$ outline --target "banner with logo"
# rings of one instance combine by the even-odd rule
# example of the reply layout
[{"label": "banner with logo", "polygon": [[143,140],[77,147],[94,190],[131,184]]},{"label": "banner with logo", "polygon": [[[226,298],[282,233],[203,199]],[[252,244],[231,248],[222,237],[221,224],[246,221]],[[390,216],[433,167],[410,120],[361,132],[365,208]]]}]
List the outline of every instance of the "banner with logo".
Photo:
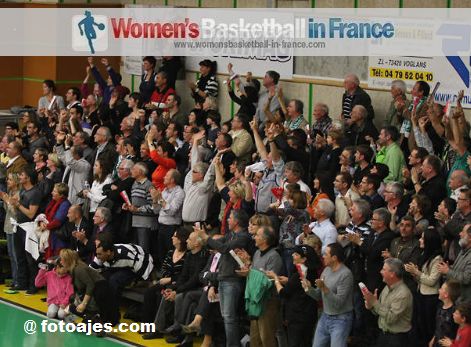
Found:
[{"label": "banner with logo", "polygon": [[471,27],[469,23],[471,9],[400,9],[382,8],[340,9],[321,8],[298,9],[164,8],[55,8],[3,8],[0,12],[0,43],[4,48],[1,54],[13,56],[61,56],[98,54],[112,56],[162,56],[167,55],[190,56],[288,57],[299,56],[401,56],[406,52],[410,56],[440,56],[469,55],[471,51]]},{"label": "banner with logo", "polygon": [[246,75],[247,72],[252,72],[252,76],[263,77],[268,70],[274,70],[278,72],[282,78],[291,79],[293,74],[293,57],[289,56],[283,57],[215,57],[208,56],[206,57],[186,57],[186,70],[199,71],[199,62],[206,58],[217,62],[217,71],[220,73],[228,73],[227,67],[229,63],[232,63],[234,72],[241,75]]},{"label": "banner with logo", "polygon": [[471,101],[470,74],[471,62],[469,56],[465,57],[456,56],[446,57],[404,57],[382,56],[380,57],[369,57],[368,76],[368,86],[374,88],[389,89],[392,81],[397,79],[405,81],[409,91],[410,91],[415,83],[420,80],[426,81],[433,88],[436,83],[440,81],[440,86],[435,95],[435,101],[443,105],[450,101],[453,106],[456,102],[456,98],[459,91],[464,89],[465,93],[462,104],[466,108],[471,108]]}]

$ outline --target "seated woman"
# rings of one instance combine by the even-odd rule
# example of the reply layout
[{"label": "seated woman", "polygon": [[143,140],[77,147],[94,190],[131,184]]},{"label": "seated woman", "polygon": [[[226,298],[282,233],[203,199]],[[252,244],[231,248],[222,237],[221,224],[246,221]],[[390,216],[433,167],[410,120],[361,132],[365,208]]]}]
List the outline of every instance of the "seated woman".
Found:
[{"label": "seated woman", "polygon": [[[174,249],[169,251],[163,261],[161,269],[162,274],[162,278],[159,280],[151,287],[146,290],[144,294],[144,301],[142,307],[142,321],[150,323],[154,321],[162,296],[161,291],[169,285],[176,283],[176,281],[182,270],[187,249],[186,242],[191,232],[183,227],[177,229],[172,238],[172,242]],[[152,339],[162,337],[162,332],[143,334],[143,339]],[[164,331],[163,327],[158,330]]]},{"label": "seated woman", "polygon": [[60,229],[67,220],[67,214],[71,204],[67,198],[69,191],[69,187],[64,183],[56,183],[52,191],[52,199],[46,208],[45,213],[48,223],[45,227],[49,232],[49,246],[45,256],[47,260],[50,256],[57,256],[62,248],[66,248],[68,245],[62,240],[58,238],[55,232]]},{"label": "seated woman", "polygon": [[79,257],[78,252],[68,249],[63,249],[60,253],[60,263],[71,276],[75,294],[74,301],[69,307],[69,311],[81,317],[93,317],[92,320],[107,323],[114,325],[119,322],[119,312],[117,304],[113,299],[113,296],[109,295],[111,291],[109,284],[100,273],[86,265]]}]

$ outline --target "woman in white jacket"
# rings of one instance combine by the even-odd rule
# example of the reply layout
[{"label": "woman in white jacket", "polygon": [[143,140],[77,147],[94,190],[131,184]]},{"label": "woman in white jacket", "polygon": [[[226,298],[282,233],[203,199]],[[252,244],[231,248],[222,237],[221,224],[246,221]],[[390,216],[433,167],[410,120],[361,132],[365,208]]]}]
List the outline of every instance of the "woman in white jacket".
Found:
[{"label": "woman in white jacket", "polygon": [[435,329],[435,322],[436,310],[438,306],[438,293],[441,275],[438,270],[437,265],[443,261],[442,254],[442,247],[441,238],[437,230],[432,227],[430,227],[423,232],[419,241],[422,252],[420,257],[418,266],[411,263],[405,265],[405,270],[413,275],[414,279],[418,282],[418,290],[414,297],[414,311],[413,324],[417,329],[418,346],[427,346],[427,342],[433,337]]},{"label": "woman in white jacket", "polygon": [[102,159],[96,159],[93,169],[94,176],[94,180],[90,189],[91,190],[83,190],[83,196],[90,199],[90,214],[94,214],[101,201],[107,197],[103,193],[103,187],[108,184],[112,184],[111,172],[110,167],[106,166]]}]

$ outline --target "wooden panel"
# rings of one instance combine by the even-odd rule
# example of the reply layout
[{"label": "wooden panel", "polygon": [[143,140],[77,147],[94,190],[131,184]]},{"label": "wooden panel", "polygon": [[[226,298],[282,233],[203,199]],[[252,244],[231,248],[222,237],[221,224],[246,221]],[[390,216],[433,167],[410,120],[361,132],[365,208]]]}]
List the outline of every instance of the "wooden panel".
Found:
[{"label": "wooden panel", "polygon": [[22,98],[22,80],[2,80],[0,83],[0,109],[8,109],[15,105],[23,105]]},{"label": "wooden panel", "polygon": [[35,78],[43,80],[46,79],[56,79],[56,57],[23,57],[23,76],[27,78]]},{"label": "wooden panel", "polygon": [[22,62],[22,57],[0,57],[0,77],[18,77],[22,75],[22,71],[23,67]]},{"label": "wooden panel", "polygon": [[33,81],[30,81],[24,80],[22,84],[22,98],[21,105],[31,105],[29,106],[37,107],[39,98],[42,96],[42,83]]}]

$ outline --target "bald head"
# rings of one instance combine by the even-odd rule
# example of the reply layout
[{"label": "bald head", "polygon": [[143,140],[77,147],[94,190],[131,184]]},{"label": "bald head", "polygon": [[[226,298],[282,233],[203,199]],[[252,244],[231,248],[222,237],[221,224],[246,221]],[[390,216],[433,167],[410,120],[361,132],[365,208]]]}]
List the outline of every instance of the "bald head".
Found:
[{"label": "bald head", "polygon": [[463,170],[456,170],[451,173],[449,181],[449,186],[451,190],[454,190],[464,186],[468,184],[468,182],[469,178],[467,173]]}]

